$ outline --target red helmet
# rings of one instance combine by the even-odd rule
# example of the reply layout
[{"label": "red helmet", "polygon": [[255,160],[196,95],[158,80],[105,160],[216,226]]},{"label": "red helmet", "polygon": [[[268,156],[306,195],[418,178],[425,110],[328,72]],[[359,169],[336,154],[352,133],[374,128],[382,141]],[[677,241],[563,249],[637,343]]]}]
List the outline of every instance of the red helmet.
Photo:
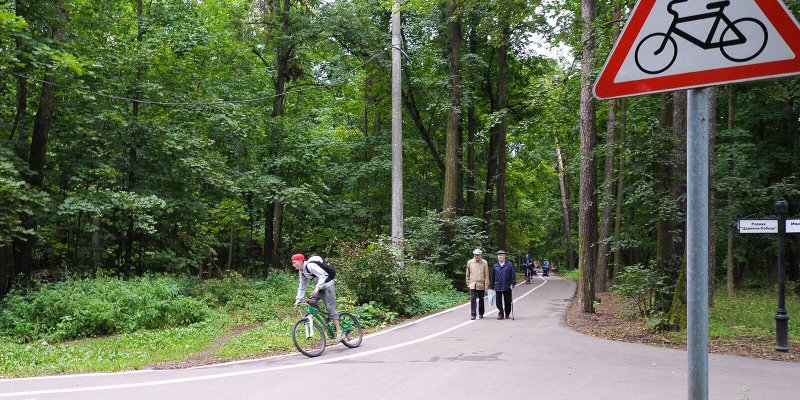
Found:
[{"label": "red helmet", "polygon": [[291,261],[305,261],[305,256],[302,254],[298,253],[291,256]]}]

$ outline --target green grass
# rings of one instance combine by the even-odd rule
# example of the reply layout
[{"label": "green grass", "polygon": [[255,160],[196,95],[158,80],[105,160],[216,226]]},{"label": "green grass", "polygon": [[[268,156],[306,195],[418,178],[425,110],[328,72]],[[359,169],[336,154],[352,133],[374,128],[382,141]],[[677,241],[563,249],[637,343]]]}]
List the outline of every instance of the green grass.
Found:
[{"label": "green grass", "polygon": [[558,271],[558,273],[562,278],[570,280],[577,282],[580,280],[580,270],[576,268],[577,269],[563,269]]},{"label": "green grass", "polygon": [[187,355],[201,350],[208,345],[218,336],[227,332],[221,321],[200,323],[185,327],[160,330],[144,331],[103,338],[51,344],[43,341],[22,344],[0,339],[0,376],[11,377],[125,370],[138,369],[151,364],[183,358]]},{"label": "green grass", "polygon": [[[769,289],[756,290],[750,289],[738,291],[733,299],[729,299],[724,290],[718,290],[715,296],[715,305],[709,312],[709,338],[727,339],[741,337],[775,338],[775,315],[777,307],[777,290]],[[800,325],[796,322],[800,315],[800,298],[787,290],[786,301],[786,306],[789,317],[789,338],[793,340],[800,340]]]},{"label": "green grass", "polygon": [[270,321],[258,327],[244,332],[226,343],[217,350],[214,356],[227,359],[237,358],[258,355],[267,353],[286,352],[291,352],[295,351],[291,336],[291,328],[297,319],[286,319],[281,321]]},{"label": "green grass", "polygon": [[[301,312],[292,306],[297,285],[296,274],[288,272],[273,272],[267,280],[246,278],[234,273],[221,278],[202,281],[187,278],[164,276],[149,276],[127,280],[115,278],[81,279],[43,285],[13,294],[0,303],[0,377],[19,377],[71,373],[104,372],[139,369],[158,363],[184,360],[201,351],[210,358],[231,359],[295,351],[289,331]],[[449,281],[430,279],[415,290],[418,300],[408,312],[416,314],[442,309],[466,301],[466,295],[449,287]],[[369,317],[361,321],[365,329],[377,329],[398,316],[384,305],[373,302],[368,305]],[[340,311],[367,312],[354,304],[346,285],[338,288]],[[229,336],[236,327],[257,326],[235,335],[215,349],[217,339]],[[443,281],[448,287],[436,288]]]}]

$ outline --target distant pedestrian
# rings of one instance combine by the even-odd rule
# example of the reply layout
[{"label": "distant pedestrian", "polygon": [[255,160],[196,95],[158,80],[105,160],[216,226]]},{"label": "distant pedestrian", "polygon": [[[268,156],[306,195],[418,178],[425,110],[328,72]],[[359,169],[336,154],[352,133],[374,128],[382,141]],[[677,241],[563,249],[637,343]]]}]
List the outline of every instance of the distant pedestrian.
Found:
[{"label": "distant pedestrian", "polygon": [[506,260],[506,252],[500,249],[497,253],[498,260],[493,266],[493,280],[491,285],[496,292],[497,300],[497,306],[499,313],[497,319],[502,320],[510,317],[512,309],[512,301],[511,292],[516,283],[516,279],[514,267],[512,262]]},{"label": "distant pedestrian", "polygon": [[476,248],[473,252],[473,258],[467,262],[466,275],[466,284],[470,291],[470,300],[471,320],[476,320],[476,300],[477,302],[477,308],[479,318],[483,319],[485,310],[484,301],[485,290],[489,288],[489,277],[488,264],[486,260],[482,259],[482,249]]},{"label": "distant pedestrian", "polygon": [[524,273],[525,281],[528,285],[534,272],[533,260],[527,252],[523,258],[522,256],[521,263]]},{"label": "distant pedestrian", "polygon": [[549,272],[551,267],[550,264],[549,260],[546,259],[542,265],[542,275],[546,277],[549,276]]}]

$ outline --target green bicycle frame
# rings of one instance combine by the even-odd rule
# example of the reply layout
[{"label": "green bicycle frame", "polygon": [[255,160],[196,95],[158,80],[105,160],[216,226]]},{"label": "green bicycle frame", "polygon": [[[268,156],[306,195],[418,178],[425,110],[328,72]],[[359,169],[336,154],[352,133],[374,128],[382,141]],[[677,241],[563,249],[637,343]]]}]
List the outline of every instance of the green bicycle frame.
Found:
[{"label": "green bicycle frame", "polygon": [[[335,336],[335,327],[332,325],[326,322],[324,317],[330,318],[330,314],[317,308],[310,305],[306,304],[307,310],[306,318],[310,318],[309,319],[310,324],[306,325],[306,329],[309,330],[313,329],[313,325],[314,319],[322,326],[323,326],[328,335],[332,338]],[[310,337],[312,333],[306,331],[307,337]]]}]

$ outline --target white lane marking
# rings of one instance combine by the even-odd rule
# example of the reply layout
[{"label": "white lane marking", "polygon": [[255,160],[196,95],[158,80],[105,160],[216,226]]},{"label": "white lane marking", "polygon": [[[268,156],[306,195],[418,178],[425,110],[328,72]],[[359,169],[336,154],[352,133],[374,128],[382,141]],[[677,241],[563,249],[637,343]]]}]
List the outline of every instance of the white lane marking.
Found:
[{"label": "white lane marking", "polygon": [[[377,349],[346,355],[294,364],[249,370],[190,377],[122,384],[63,389],[36,390],[32,391],[0,393],[0,397],[9,397],[66,393],[109,390],[190,382],[239,376],[305,367],[336,362],[384,352],[426,341],[460,328],[476,321],[469,320],[462,323],[430,335],[420,338]],[[513,300],[515,303],[546,284],[548,280],[541,278],[544,282]],[[424,318],[426,319],[448,312],[465,306],[461,305]],[[423,319],[411,322],[415,324]]]}]

